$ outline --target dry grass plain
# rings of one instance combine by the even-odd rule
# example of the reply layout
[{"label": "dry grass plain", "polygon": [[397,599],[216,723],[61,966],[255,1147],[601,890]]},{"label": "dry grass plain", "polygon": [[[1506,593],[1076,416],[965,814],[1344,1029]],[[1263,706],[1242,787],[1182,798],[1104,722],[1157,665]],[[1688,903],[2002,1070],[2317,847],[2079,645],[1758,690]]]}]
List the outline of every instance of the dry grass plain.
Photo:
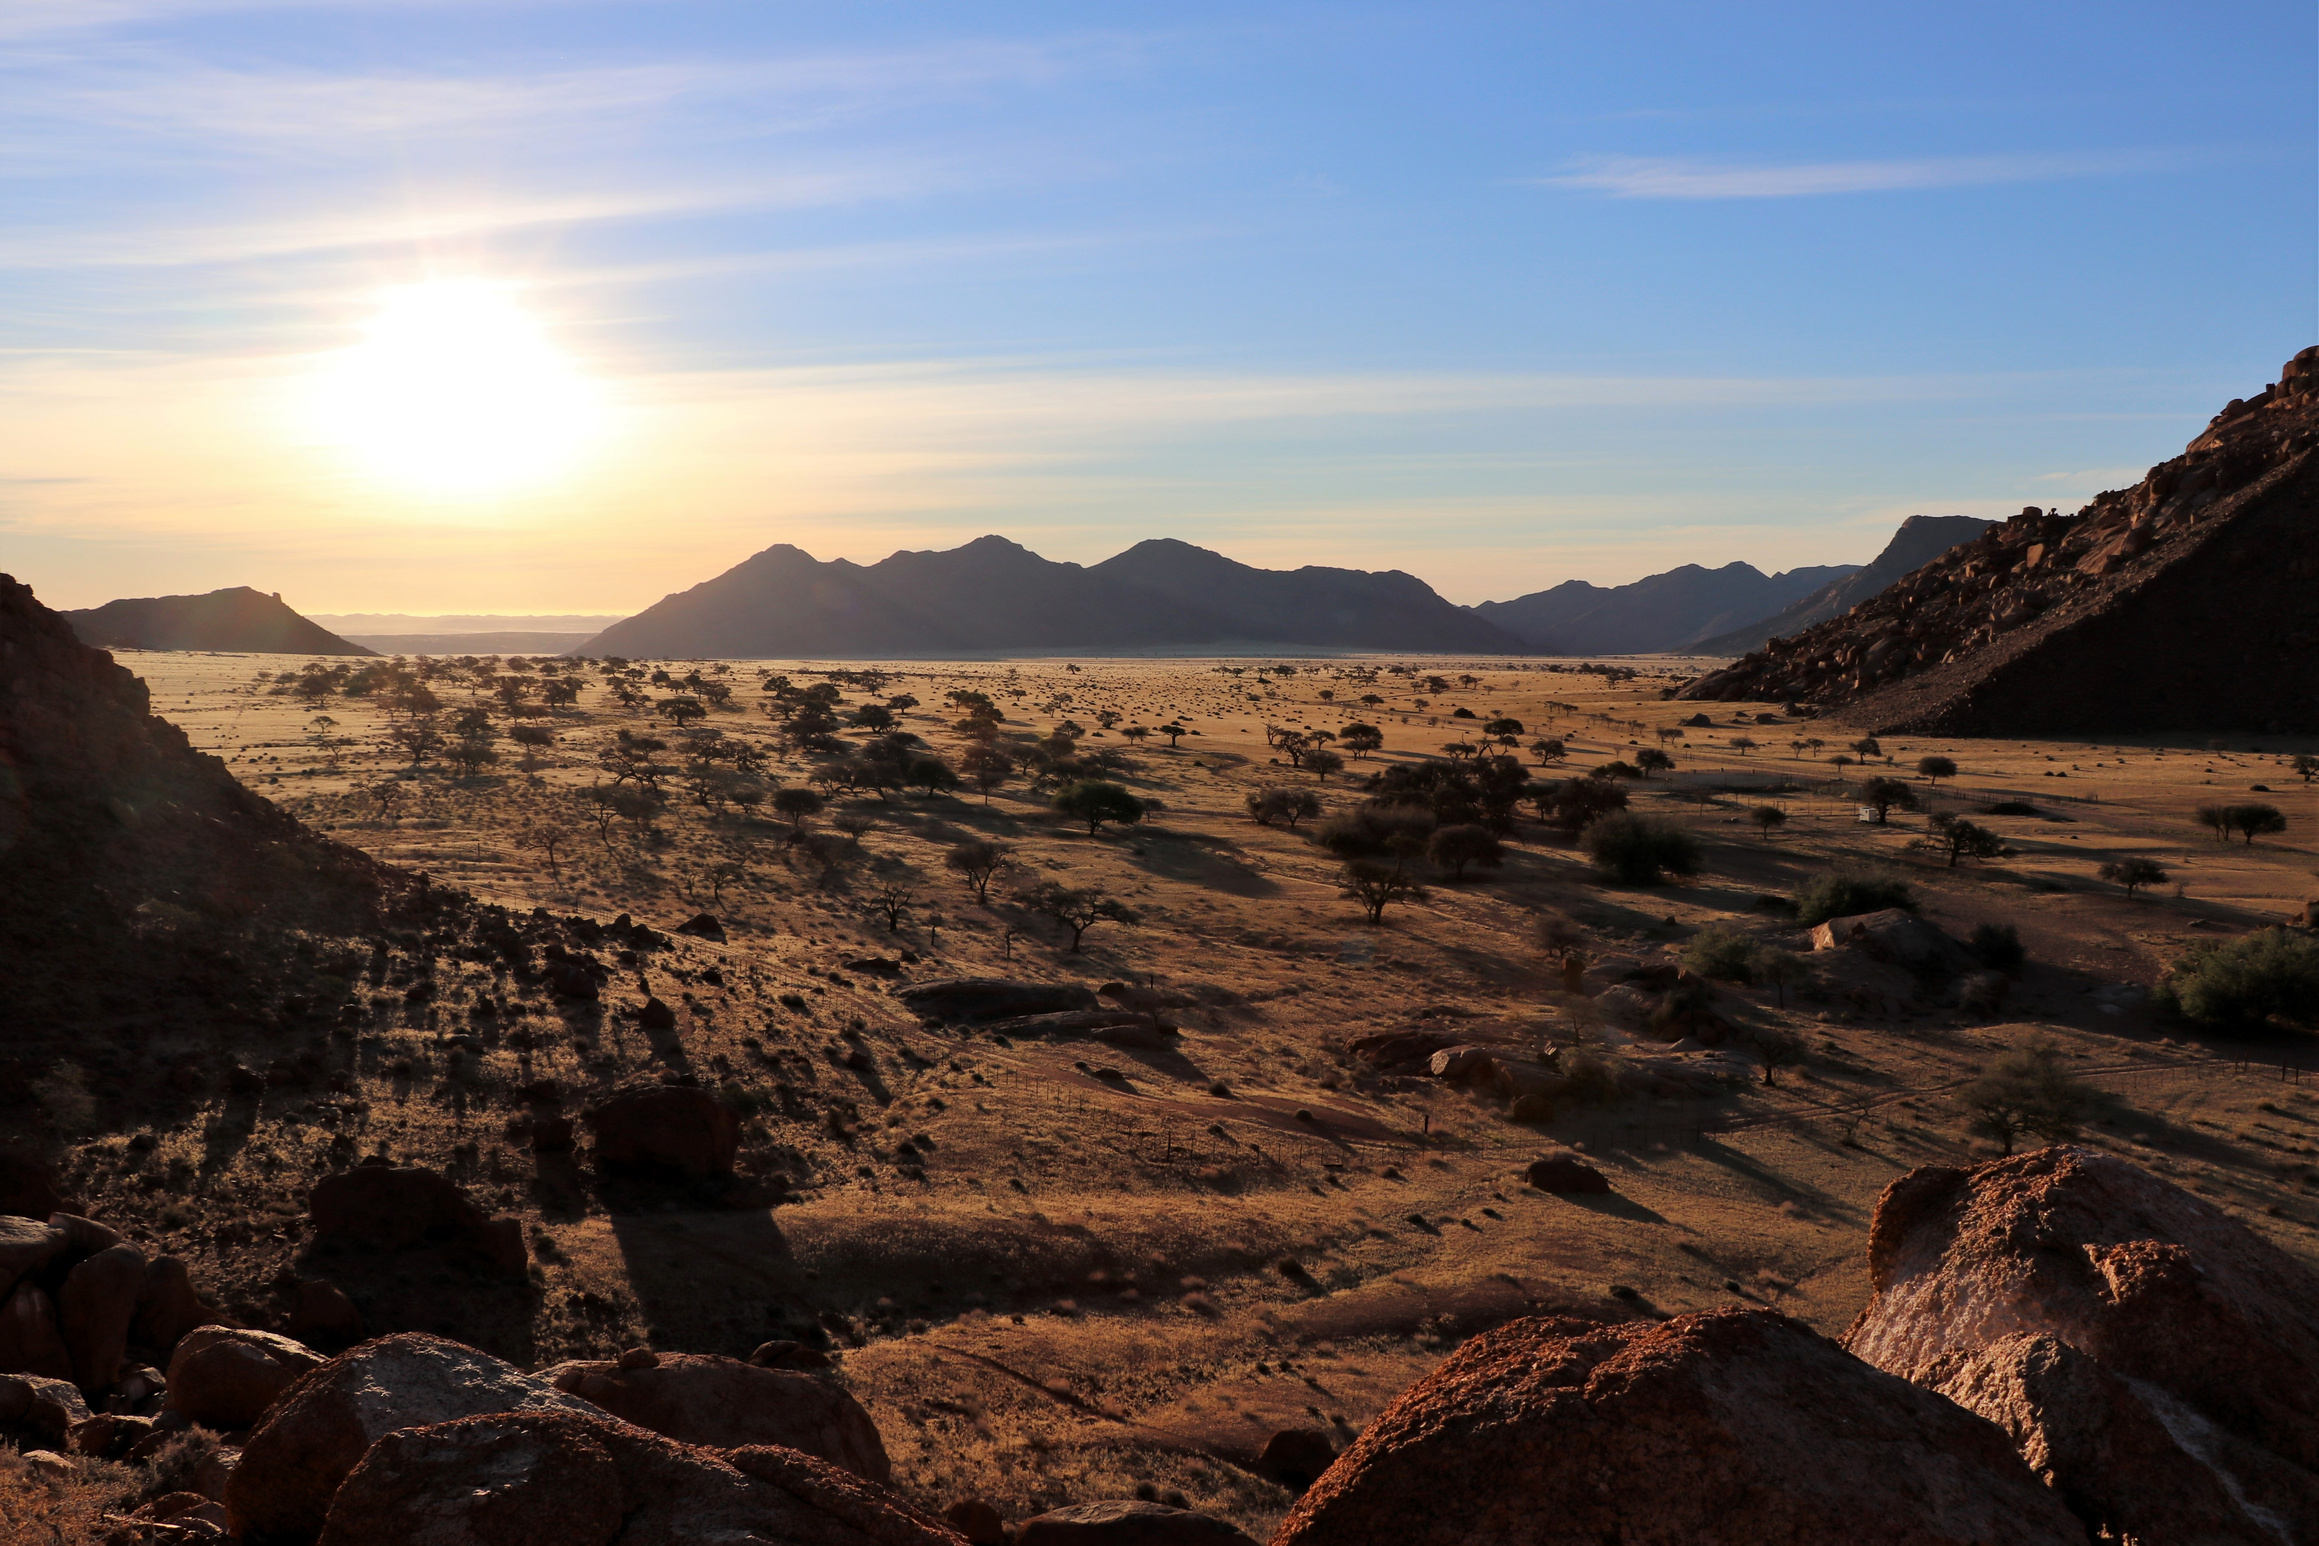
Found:
[{"label": "dry grass plain", "polygon": [[[1243,800],[1260,783],[1308,783],[1334,808],[1377,766],[1425,756],[1496,715],[1566,741],[1574,771],[1633,752],[1700,708],[1659,699],[1680,663],[1619,680],[1566,662],[1301,660],[1284,676],[1238,660],[887,662],[880,692],[843,684],[844,706],[911,694],[899,725],[955,761],[951,690],[989,693],[1019,735],[1074,721],[1129,759],[1123,782],[1165,809],[1090,838],[1019,778],[990,792],[838,799],[809,825],[867,818],[829,871],[789,844],[784,820],[672,799],[655,820],[596,831],[586,811],[599,747],[652,712],[619,707],[593,672],[578,703],[525,720],[556,735],[526,770],[512,744],[478,777],[408,763],[377,703],[270,694],[304,660],[123,652],[164,714],[261,792],[341,840],[506,905],[672,926],[706,909],[729,935],[643,953],[585,1017],[474,963],[444,961],[433,1002],[366,993],[358,1075],[319,1124],[311,1098],[266,1099],[226,1142],[216,1118],[162,1136],[159,1155],[133,1163],[120,1136],[89,1144],[78,1186],[207,1273],[205,1286],[256,1315],[275,1270],[331,1271],[298,1253],[304,1187],[340,1145],[449,1168],[496,1210],[522,1213],[538,1259],[530,1287],[488,1287],[442,1270],[346,1284],[379,1327],[442,1329],[534,1363],[638,1343],[728,1353],[822,1327],[884,1432],[901,1484],[932,1504],[975,1491],[1015,1517],[1043,1506],[1153,1488],[1265,1534],[1291,1498],[1250,1464],[1276,1428],[1326,1426],[1345,1438],[1468,1332],[1537,1306],[1621,1316],[1754,1300],[1838,1333],[1864,1300],[1864,1228],[1879,1188],[1910,1166],[1976,1154],[1945,1094],[2001,1048],[2046,1035],[2120,1104],[2089,1136],[2208,1196],[2306,1260],[2319,1261],[2319,1102],[2280,1074],[2281,1046],[2209,1045],[2098,988],[2151,982],[2180,948],[2297,914],[2313,890],[2319,795],[2288,769],[2289,741],[1886,744],[1900,771],[1937,752],[1961,767],[1932,797],[1950,810],[2026,798],[2045,815],[1989,818],[2017,852],[1949,870],[1905,849],[1923,814],[1863,826],[1827,761],[1855,732],[1726,704],[1671,744],[1677,773],[1633,786],[1635,807],[1694,827],[1709,861],[1696,881],[1638,890],[1601,882],[1559,832],[1523,818],[1506,864],[1364,922],[1309,833],[1251,822]],[[1422,1023],[1486,1028],[1523,1042],[1624,1042],[1562,989],[1535,936],[1541,914],[1571,919],[1588,954],[1660,959],[1710,922],[1769,937],[1793,928],[1760,906],[1834,861],[1867,857],[1907,874],[1944,928],[2017,923],[2032,962],[1997,1024],[1938,1007],[1737,990],[1746,1019],[1799,1031],[1810,1055],[1775,1087],[1735,1079],[1711,1100],[1632,1099],[1516,1126],[1499,1103],[1430,1081],[1371,1078],[1343,1056],[1348,1036]],[[667,1190],[609,1189],[511,1135],[512,1086],[546,1074],[572,1096],[671,1069],[722,1084],[749,1107],[743,1173],[784,1179],[794,1198],[773,1209]],[[1162,1053],[927,1031],[851,959],[911,953],[905,980],[983,974],[1147,984],[1186,995],[1180,1043]],[[708,727],[764,744],[785,787],[811,776],[756,705],[766,671],[806,684],[866,666],[738,661],[700,668],[734,690]],[[1274,764],[1265,725],[1333,730],[1357,718],[1383,730],[1384,748],[1325,780]],[[1044,879],[1105,887],[1141,920],[1092,928],[1081,952],[1009,898]],[[2214,843],[2191,809],[2267,783],[2290,828],[2250,848]],[[1616,1185],[1610,1198],[1552,1198],[1522,1184],[1523,1165],[1558,1142],[1579,1143]],[[981,906],[941,859],[968,837],[1008,844],[1017,860]],[[2130,900],[2094,872],[2126,852],[2160,858],[2182,883]],[[200,1180],[161,1212],[130,1173],[176,1157]],[[632,1018],[648,991],[677,1009],[674,1032],[650,1036]],[[447,713],[491,699],[456,672],[433,681]],[[1174,747],[1117,733],[1174,721],[1197,730]],[[912,894],[897,929],[870,906],[888,884]],[[1768,802],[1789,816],[1767,840],[1745,813]],[[562,830],[553,866],[519,832]]]}]

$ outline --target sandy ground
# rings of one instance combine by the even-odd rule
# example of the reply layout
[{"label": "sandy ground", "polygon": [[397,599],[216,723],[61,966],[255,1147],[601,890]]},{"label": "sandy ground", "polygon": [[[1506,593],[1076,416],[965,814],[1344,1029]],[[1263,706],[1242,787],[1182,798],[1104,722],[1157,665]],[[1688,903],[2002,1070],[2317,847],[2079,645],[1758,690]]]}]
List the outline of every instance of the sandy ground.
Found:
[{"label": "sandy ground", "polygon": [[[577,705],[536,716],[557,738],[527,769],[512,744],[478,777],[408,763],[377,703],[273,694],[295,658],[123,653],[165,715],[259,791],[344,841],[505,904],[671,926],[708,910],[729,930],[723,945],[687,940],[640,963],[598,1026],[569,1028],[481,964],[445,963],[445,989],[423,1010],[379,994],[361,1081],[319,1127],[311,1104],[265,1112],[238,1149],[172,1136],[215,1182],[300,1212],[296,1175],[335,1140],[449,1167],[497,1208],[522,1212],[540,1255],[537,1289],[485,1304],[446,1280],[436,1315],[412,1317],[431,1284],[356,1285],[358,1301],[540,1361],[635,1343],[731,1353],[820,1326],[882,1426],[902,1483],[932,1504],[977,1491],[1010,1513],[1151,1487],[1265,1532],[1292,1498],[1251,1464],[1267,1435],[1297,1425],[1349,1436],[1469,1331],[1535,1308],[1670,1314],[1737,1299],[1774,1305],[1833,1335],[1864,1302],[1864,1230],[1878,1190],[1910,1166],[1975,1157],[1946,1093],[2002,1048],[2043,1035],[2120,1104],[2089,1136],[2206,1195],[2306,1259],[2319,1261],[2319,1087],[2282,1070],[2296,1047],[2206,1044],[2114,988],[2152,983],[2181,948],[2296,915],[2312,894],[2319,794],[2288,768],[2293,742],[1886,742],[1895,774],[1936,753],[1962,770],[1924,793],[1927,811],[2026,800],[2040,815],[1987,817],[2016,853],[1950,870],[1909,849],[1928,811],[1866,826],[1830,758],[1857,732],[1732,704],[1661,742],[1700,707],[1660,699],[1675,676],[1654,664],[1623,680],[1565,662],[1302,660],[1288,676],[1207,660],[885,664],[878,692],[844,684],[844,707],[910,693],[900,725],[955,758],[949,691],[989,693],[1013,732],[1044,734],[1068,718],[1129,758],[1128,786],[1165,806],[1138,827],[1072,828],[1018,778],[990,793],[837,800],[810,825],[858,813],[868,824],[829,875],[790,846],[783,820],[673,801],[652,823],[592,827],[583,800],[614,731],[651,729],[592,676]],[[1342,1054],[1347,1036],[1419,1024],[1489,1027],[1518,1041],[1617,1040],[1564,995],[1534,937],[1542,914],[1575,921],[1591,954],[1662,958],[1704,923],[1782,933],[1763,905],[1835,860],[1865,857],[1907,874],[1944,928],[2015,922],[2032,960],[1997,1024],[1935,1006],[1738,991],[1746,1016],[1803,1033],[1811,1056],[1773,1088],[1735,1079],[1713,1097],[1571,1108],[1535,1128],[1437,1081],[1369,1078]],[[1433,753],[1500,715],[1568,744],[1567,772],[1666,744],[1677,770],[1634,786],[1635,807],[1692,825],[1709,852],[1697,881],[1643,890],[1601,884],[1562,837],[1524,816],[1506,864],[1364,922],[1309,832],[1254,824],[1243,800],[1260,783],[1308,784],[1334,809],[1378,766]],[[798,1199],[771,1210],[599,1190],[508,1136],[487,1092],[545,1072],[576,1093],[675,1067],[715,1080],[752,1104],[743,1171],[788,1176]],[[919,1027],[856,959],[907,953],[907,978],[1000,974],[1146,984],[1186,995],[1180,1046],[1156,1052],[939,1034]],[[1384,749],[1324,780],[1275,763],[1265,725],[1332,730],[1360,718],[1384,731]],[[1081,952],[1010,898],[1047,878],[1106,888],[1140,918],[1092,928]],[[770,670],[804,685],[861,665],[731,661],[703,669],[734,692],[708,725],[775,748],[757,683]],[[1558,1143],[1578,1143],[1615,1182],[1611,1197],[1553,1198],[1522,1185],[1522,1166]],[[2251,847],[2215,843],[2190,813],[2222,799],[2269,799],[2290,828]],[[201,1261],[290,1235],[185,1209],[164,1237]],[[1001,840],[1017,855],[982,907],[941,859],[966,837]],[[2128,852],[2160,859],[2171,881],[2131,900],[2095,872]],[[679,1010],[673,1036],[645,1037],[620,1012],[649,991]],[[460,1017],[488,999],[497,1019],[549,1033],[475,1042]],[[438,678],[446,713],[486,700],[480,679]],[[1117,733],[1174,720],[1196,730],[1174,747]],[[884,886],[910,893],[898,928],[869,905]],[[127,1186],[98,1144],[82,1184]],[[769,772],[796,786],[812,766],[772,749]],[[1789,817],[1767,840],[1747,814],[1767,802]],[[515,835],[560,830],[553,864]]]}]

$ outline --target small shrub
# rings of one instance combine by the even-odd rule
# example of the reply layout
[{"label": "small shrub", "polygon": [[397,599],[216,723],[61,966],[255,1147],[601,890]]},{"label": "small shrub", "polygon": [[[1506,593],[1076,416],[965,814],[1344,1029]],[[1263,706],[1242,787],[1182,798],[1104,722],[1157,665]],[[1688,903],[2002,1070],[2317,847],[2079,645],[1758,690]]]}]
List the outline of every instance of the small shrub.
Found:
[{"label": "small shrub", "polygon": [[2273,928],[2232,940],[2196,946],[2175,961],[2156,992],[2159,1003],[2203,1025],[2238,1029],[2257,1029],[2274,1015],[2306,1026],[2319,1018],[2319,940],[2282,928]]},{"label": "small shrub", "polygon": [[1739,983],[1753,982],[1756,972],[1757,943],[1747,936],[1730,929],[1711,927],[1701,931],[1687,945],[1682,956],[1685,965],[1700,976]]},{"label": "small shrub", "polygon": [[2018,972],[2027,958],[2016,926],[2009,924],[1982,923],[1976,926],[1967,942],[1968,952],[1984,966],[1992,970],[2009,973]]},{"label": "small shrub", "polygon": [[1909,883],[1886,873],[1840,867],[1812,879],[1794,895],[1797,921],[1808,928],[1836,917],[1846,917],[1893,908],[1915,911],[1918,906]]},{"label": "small shrub", "polygon": [[1599,868],[1628,884],[1645,885],[1656,883],[1666,875],[1685,877],[1698,873],[1703,862],[1700,842],[1681,826],[1656,818],[1618,814],[1600,820],[1587,827],[1580,842],[1589,859]]}]

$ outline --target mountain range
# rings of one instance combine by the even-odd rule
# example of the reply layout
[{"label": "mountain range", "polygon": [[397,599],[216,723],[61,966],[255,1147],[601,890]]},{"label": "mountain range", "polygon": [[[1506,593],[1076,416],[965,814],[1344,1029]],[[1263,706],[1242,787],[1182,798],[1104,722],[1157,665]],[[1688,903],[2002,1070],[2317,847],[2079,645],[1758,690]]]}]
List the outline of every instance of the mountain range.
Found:
[{"label": "mountain range", "polygon": [[1619,587],[1601,587],[1577,579],[1505,602],[1482,602],[1469,610],[1522,639],[1534,652],[1552,654],[1632,654],[1691,651],[1705,637],[1769,617],[1791,603],[1857,571],[1857,565],[1820,566],[1769,575],[1742,561],[1713,570],[1691,563]]},{"label": "mountain range", "polygon": [[771,547],[707,582],[669,597],[596,636],[582,652],[636,658],[817,658],[968,657],[1034,653],[1124,654],[1282,647],[1486,654],[1527,654],[1524,641],[1446,600],[1414,576],[1310,566],[1289,572],[1255,569],[1177,540],[1150,540],[1093,566],[1050,561],[1003,537],[986,536],[950,551],[901,551],[866,567],[843,559],[820,561],[790,544]]},{"label": "mountain range", "polygon": [[1868,565],[1854,570],[1803,596],[1777,613],[1732,630],[1693,641],[1687,652],[1712,656],[1740,655],[1760,648],[1771,638],[1792,634],[1839,615],[1879,593],[1899,579],[1957,547],[1980,537],[1995,523],[1974,517],[1908,516],[1880,555]]},{"label": "mountain range", "polygon": [[332,633],[288,607],[277,593],[269,594],[247,587],[235,587],[198,595],[115,600],[97,608],[62,613],[82,643],[102,648],[369,656],[376,652]]}]

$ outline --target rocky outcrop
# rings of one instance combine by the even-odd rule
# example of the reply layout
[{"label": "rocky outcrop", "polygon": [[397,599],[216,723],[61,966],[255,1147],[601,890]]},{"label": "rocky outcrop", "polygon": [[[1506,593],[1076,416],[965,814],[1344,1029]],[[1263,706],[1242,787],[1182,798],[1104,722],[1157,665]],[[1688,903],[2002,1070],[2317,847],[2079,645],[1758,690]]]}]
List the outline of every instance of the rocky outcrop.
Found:
[{"label": "rocky outcrop", "polygon": [[522,1274],[529,1261],[517,1219],[489,1217],[455,1182],[432,1170],[369,1162],[322,1179],[310,1191],[308,1209],[318,1237],[400,1251],[426,1243],[451,1246],[506,1275]]},{"label": "rocky outcrop", "polygon": [[960,1546],[961,1537],[844,1471],[786,1449],[747,1448],[721,1453],[691,1447],[602,1416],[524,1411],[405,1428],[378,1439],[345,1478],[330,1504],[321,1546],[653,1546],[676,1542],[791,1542],[816,1546]]},{"label": "rocky outcrop", "polygon": [[738,1151],[739,1121],[734,1112],[709,1092],[692,1086],[652,1086],[622,1091],[584,1112],[582,1119],[594,1135],[598,1163],[615,1168],[663,1171],[704,1178],[730,1174]]},{"label": "rocky outcrop", "polygon": [[684,1443],[719,1448],[780,1445],[817,1457],[882,1486],[891,1481],[891,1467],[879,1433],[867,1411],[846,1391],[806,1374],[707,1355],[657,1354],[649,1367],[623,1367],[620,1361],[574,1361],[543,1370],[540,1376],[558,1389],[580,1397],[617,1417]]},{"label": "rocky outcrop", "polygon": [[1766,1310],[1720,1310],[1654,1323],[1606,1325],[1553,1317],[1520,1321],[1474,1339],[1380,1414],[1299,1503],[1274,1538],[1273,1546],[1391,1541],[1400,1546],[1569,1546],[1615,1540],[1630,1546],[1687,1546],[1700,1541],[1779,1541],[1794,1546],[1965,1546],[2083,1546],[2084,1530],[2013,1451],[2001,1431],[1946,1400],[1865,1365],[1796,1321]]},{"label": "rocky outcrop", "polygon": [[197,1425],[225,1431],[251,1428],[297,1377],[325,1361],[309,1348],[289,1338],[261,1331],[207,1325],[186,1334],[173,1349],[168,1367],[166,1409]]},{"label": "rocky outcrop", "polygon": [[253,1431],[229,1483],[225,1501],[236,1532],[253,1543],[311,1541],[321,1530],[339,1485],[380,1437],[395,1430],[444,1423],[473,1416],[546,1410],[602,1417],[597,1408],[487,1354],[435,1336],[407,1333],[375,1339],[303,1374],[270,1406],[261,1425]]},{"label": "rocky outcrop", "polygon": [[1970,969],[1976,964],[1965,948],[1935,925],[1904,909],[1892,908],[1870,913],[1829,919],[1814,927],[1809,936],[1814,951],[1846,949],[1859,952],[1876,961],[1898,966],[1920,976],[1945,978]]},{"label": "rocky outcrop", "polygon": [[1091,1010],[1101,1007],[1093,991],[1080,984],[1037,982],[989,978],[945,979],[916,985],[899,992],[898,998],[913,1013],[927,1020],[980,1024],[1032,1015]]},{"label": "rocky outcrop", "polygon": [[1607,1194],[1613,1189],[1600,1171],[1572,1154],[1558,1153],[1535,1160],[1524,1171],[1524,1180],[1539,1191],[1559,1195]]},{"label": "rocky outcrop", "polygon": [[1999,1424],[2089,1525],[2150,1540],[2296,1540],[2294,1522],[2319,1519],[2319,1277],[2218,1209],[2123,1160],[2069,1145],[1961,1170],[1926,1166],[1892,1183],[1879,1200],[1869,1236],[1872,1298],[1843,1340],[1869,1363],[1946,1394]]},{"label": "rocky outcrop", "polygon": [[145,1282],[147,1263],[143,1252],[126,1243],[109,1246],[74,1265],[65,1277],[59,1299],[61,1332],[78,1381],[84,1391],[97,1392],[112,1387],[126,1358],[129,1332]]},{"label": "rocky outcrop", "polygon": [[1683,698],[1774,703],[1805,700],[1879,733],[2015,736],[2221,728],[2303,733],[2319,727],[2319,696],[2282,689],[2274,674],[2247,666],[2319,644],[2319,563],[2309,539],[2319,498],[2319,347],[2297,353],[2274,386],[2227,407],[2181,456],[2156,466],[2132,489],[2106,492],[2069,518],[2033,508],[1902,578],[1842,616],[1781,639],[1683,688]]}]

